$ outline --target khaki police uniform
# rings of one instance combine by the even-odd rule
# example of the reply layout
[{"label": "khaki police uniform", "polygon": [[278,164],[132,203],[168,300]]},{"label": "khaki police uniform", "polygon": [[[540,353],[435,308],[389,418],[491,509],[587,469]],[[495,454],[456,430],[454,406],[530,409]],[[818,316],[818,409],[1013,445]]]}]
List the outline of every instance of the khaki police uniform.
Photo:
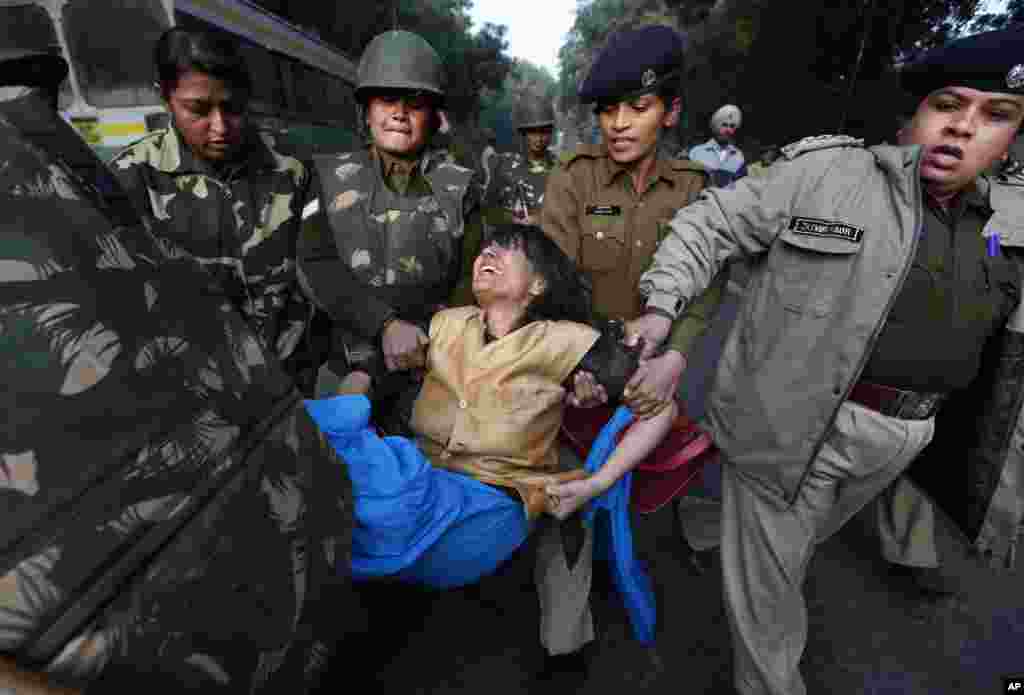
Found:
[{"label": "khaki police uniform", "polygon": [[[867,150],[850,137],[811,138],[788,148],[767,179],[743,179],[731,190],[712,189],[702,200],[678,212],[641,285],[650,306],[674,314],[708,284],[729,257],[756,256],[745,300],[722,356],[708,406],[708,422],[723,457],[722,559],[725,597],[735,649],[735,686],[743,693],[802,695],[806,690],[797,668],[806,638],[806,610],[800,589],[814,548],[897,479],[934,436],[934,411],[946,392],[965,388],[980,371],[982,344],[1005,329],[1020,298],[1019,270],[1011,259],[1024,244],[1024,230],[1000,229],[1003,253],[990,258],[977,225],[946,227],[947,242],[921,238],[943,228],[927,222],[918,170],[920,148],[873,147]],[[973,202],[965,195],[963,219],[977,210],[979,220],[1008,214],[1016,203],[1004,189],[993,187]],[[943,257],[945,275],[921,268],[934,251]],[[999,548],[994,521],[980,542]],[[937,301],[927,288],[938,285],[944,295]],[[899,391],[900,399],[885,400],[886,389]],[[931,335],[946,335],[946,345],[938,345]]]}]

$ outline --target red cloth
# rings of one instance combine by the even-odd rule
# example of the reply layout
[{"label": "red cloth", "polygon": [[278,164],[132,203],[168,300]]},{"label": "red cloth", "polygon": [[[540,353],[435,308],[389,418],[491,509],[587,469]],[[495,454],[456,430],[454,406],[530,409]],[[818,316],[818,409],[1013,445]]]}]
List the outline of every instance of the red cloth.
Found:
[{"label": "red cloth", "polygon": [[[632,506],[642,513],[653,512],[684,492],[693,484],[699,481],[703,466],[716,459],[717,451],[709,434],[705,432],[685,414],[679,414],[665,438],[651,454],[634,469],[630,497]],[[613,408],[608,405],[592,408],[566,408],[559,438],[585,460],[592,443],[601,429],[611,416]]]}]

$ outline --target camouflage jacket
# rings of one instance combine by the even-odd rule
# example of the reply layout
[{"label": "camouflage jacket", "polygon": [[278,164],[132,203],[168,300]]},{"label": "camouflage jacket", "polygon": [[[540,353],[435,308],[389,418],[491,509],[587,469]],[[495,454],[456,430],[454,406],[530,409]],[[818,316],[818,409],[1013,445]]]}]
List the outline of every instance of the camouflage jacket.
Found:
[{"label": "camouflage jacket", "polygon": [[489,198],[489,207],[499,208],[503,214],[503,219],[494,221],[510,221],[511,216],[524,216],[529,213],[539,211],[543,206],[547,177],[557,164],[557,160],[550,154],[541,162],[528,160],[525,156],[517,152],[505,152],[495,158],[494,177]]},{"label": "camouflage jacket", "polygon": [[321,441],[290,381],[223,291],[208,283],[208,275],[191,257],[172,259],[143,223],[117,181],[66,123],[36,95],[0,103],[0,315],[0,488],[3,516],[0,562],[0,652],[30,670],[48,670],[55,681],[102,692],[304,693],[311,690],[346,622],[347,582],[333,567],[348,567],[351,497],[344,469]]},{"label": "camouflage jacket", "polygon": [[[479,228],[478,191],[472,171],[449,162],[439,150],[425,153],[408,176],[384,175],[381,161],[373,150],[318,157],[316,163],[321,188],[319,200],[309,203],[303,213],[304,222],[299,247],[300,276],[309,284],[307,291],[331,317],[339,331],[339,340],[331,351],[344,350],[349,365],[379,363],[379,335],[386,320],[395,317],[427,325],[435,310],[447,303],[460,276],[464,253],[463,242],[470,228]],[[363,367],[372,373],[377,367]]]},{"label": "camouflage jacket", "polygon": [[149,217],[158,237],[194,256],[234,295],[234,301],[266,345],[284,359],[293,353],[310,318],[311,308],[299,290],[295,276],[295,247],[302,209],[310,186],[310,176],[300,161],[276,153],[255,134],[251,132],[243,161],[220,173],[192,155],[173,128],[153,133],[116,156],[110,165],[143,214]]}]

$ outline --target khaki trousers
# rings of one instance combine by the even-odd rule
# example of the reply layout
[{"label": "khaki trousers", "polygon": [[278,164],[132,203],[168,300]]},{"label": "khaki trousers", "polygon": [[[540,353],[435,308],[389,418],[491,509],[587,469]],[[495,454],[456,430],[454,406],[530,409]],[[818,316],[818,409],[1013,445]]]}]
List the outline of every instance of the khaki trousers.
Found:
[{"label": "khaki trousers", "polygon": [[849,401],[841,406],[834,425],[789,508],[729,463],[723,461],[722,556],[724,595],[734,647],[734,683],[743,695],[805,695],[806,689],[797,667],[807,639],[807,612],[801,588],[814,547],[842,527],[850,518],[892,484],[930,440],[934,432],[934,419],[913,421],[888,417]]},{"label": "khaki trousers", "polygon": [[[939,567],[939,560],[935,536],[934,509],[930,500],[907,477],[901,476],[882,492],[873,504],[876,526],[883,556],[890,563],[915,567]],[[675,511],[678,515],[685,540],[693,550],[702,551],[718,547],[721,536],[721,500],[687,495],[678,499]]]},{"label": "khaki trousers", "polygon": [[939,567],[939,561],[935,535],[934,509],[930,500],[906,476],[901,476],[884,491],[875,502],[875,517],[883,555],[889,563],[917,567]]},{"label": "khaki trousers", "polygon": [[589,525],[585,527],[585,540],[573,567],[569,569],[563,545],[560,523],[553,518],[547,518],[539,523],[535,570],[535,581],[540,607],[540,642],[550,655],[566,654],[577,650],[595,639],[593,620],[589,602],[593,569],[593,529]]}]

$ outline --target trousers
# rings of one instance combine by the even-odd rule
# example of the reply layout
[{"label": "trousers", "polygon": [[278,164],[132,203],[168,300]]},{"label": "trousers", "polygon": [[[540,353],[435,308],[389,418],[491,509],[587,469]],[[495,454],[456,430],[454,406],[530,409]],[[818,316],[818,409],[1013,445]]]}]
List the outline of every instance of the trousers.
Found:
[{"label": "trousers", "polygon": [[807,611],[801,587],[815,546],[829,537],[893,483],[934,436],[934,419],[912,421],[886,416],[852,402],[841,405],[833,427],[812,464],[793,502],[789,507],[725,459],[723,463],[721,543],[724,595],[734,652],[734,685],[743,695],[805,695],[806,689],[798,668],[807,638]]}]

